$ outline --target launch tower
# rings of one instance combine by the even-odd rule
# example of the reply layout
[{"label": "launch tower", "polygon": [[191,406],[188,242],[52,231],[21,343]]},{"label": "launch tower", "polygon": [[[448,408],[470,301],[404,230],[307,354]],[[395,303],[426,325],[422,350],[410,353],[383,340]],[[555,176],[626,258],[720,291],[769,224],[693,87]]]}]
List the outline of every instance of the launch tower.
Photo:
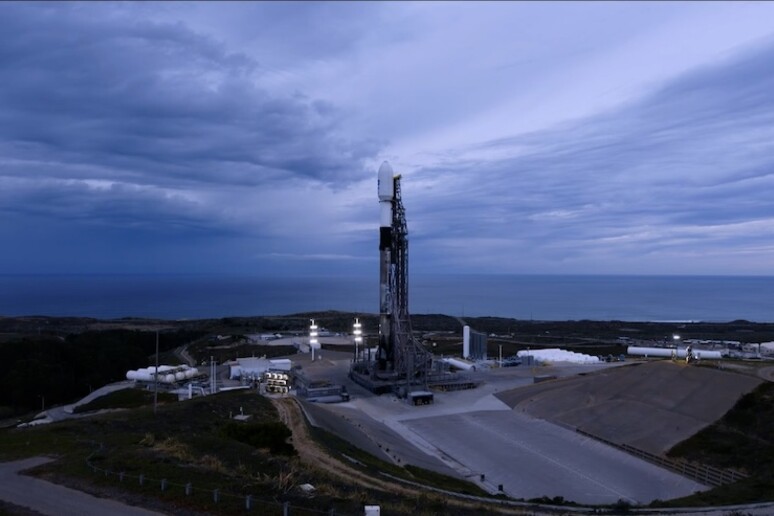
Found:
[{"label": "launch tower", "polygon": [[395,176],[389,163],[383,162],[378,173],[378,195],[380,206],[380,226],[379,241],[380,263],[380,306],[379,339],[375,357],[366,359],[353,365],[352,378],[375,392],[387,392],[398,389],[407,395],[415,388],[426,389],[428,373],[432,364],[432,356],[413,335],[408,306],[408,233],[404,207],[401,200],[400,175]]}]

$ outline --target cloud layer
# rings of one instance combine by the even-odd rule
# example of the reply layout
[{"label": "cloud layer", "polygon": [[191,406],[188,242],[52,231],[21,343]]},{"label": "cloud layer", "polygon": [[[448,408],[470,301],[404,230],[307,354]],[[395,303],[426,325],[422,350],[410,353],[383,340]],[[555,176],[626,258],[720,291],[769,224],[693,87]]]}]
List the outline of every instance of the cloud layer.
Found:
[{"label": "cloud layer", "polygon": [[251,227],[230,218],[230,202],[260,202],[261,195],[242,195],[249,188],[269,197],[274,185],[289,185],[298,182],[341,186],[363,178],[362,159],[374,154],[378,146],[366,137],[350,138],[338,131],[344,120],[335,107],[324,101],[307,98],[301,93],[271,94],[261,87],[261,68],[247,55],[227,52],[219,43],[179,25],[126,18],[91,18],[87,6],[14,4],[2,6],[0,70],[0,198],[6,224],[30,224],[29,216],[71,222],[74,233],[90,225],[156,232],[194,231],[260,233],[261,219]]},{"label": "cloud layer", "polygon": [[358,3],[96,4],[25,3],[0,5],[0,238],[10,243],[0,262],[6,272],[238,272],[296,274],[372,273],[376,263],[375,169],[387,157],[402,172],[412,249],[412,271],[425,272],[770,274],[774,256],[774,211],[766,197],[772,186],[774,43],[764,22],[771,6],[715,3],[698,9],[691,4],[635,5],[411,3],[405,4]]},{"label": "cloud layer", "polygon": [[[720,63],[684,74],[637,101],[599,115],[569,122],[550,130],[492,141],[468,150],[468,154],[489,154],[502,157],[486,160],[449,156],[450,167],[431,167],[416,173],[425,181],[447,186],[444,200],[436,197],[432,189],[423,198],[423,210],[435,214],[421,232],[431,246],[439,245],[439,256],[450,256],[449,265],[462,266],[482,249],[500,248],[490,260],[479,256],[483,267],[514,271],[522,267],[556,266],[591,272],[624,271],[638,263],[660,272],[690,272],[698,261],[734,264],[733,257],[744,253],[768,259],[774,234],[774,213],[767,194],[774,185],[774,102],[769,93],[774,85],[774,45],[770,44]],[[460,251],[457,239],[476,234],[471,247]],[[750,272],[766,272],[756,262],[750,262]],[[465,210],[450,200],[454,197],[465,200]],[[511,256],[510,263],[497,263],[504,254]],[[727,272],[741,272],[747,269],[732,266]],[[447,224],[452,231],[440,231]]]}]

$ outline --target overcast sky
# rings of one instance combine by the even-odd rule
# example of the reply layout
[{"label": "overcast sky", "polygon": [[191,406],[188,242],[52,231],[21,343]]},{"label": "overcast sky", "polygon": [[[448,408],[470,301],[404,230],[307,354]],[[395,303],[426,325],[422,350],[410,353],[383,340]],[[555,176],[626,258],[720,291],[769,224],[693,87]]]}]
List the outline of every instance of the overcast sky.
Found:
[{"label": "overcast sky", "polygon": [[164,3],[0,3],[0,271],[8,273],[143,273],[198,272],[296,275],[377,274],[379,212],[375,171],[384,159],[400,174],[409,228],[411,273],[774,274],[774,3],[768,2],[470,2],[434,2]]}]

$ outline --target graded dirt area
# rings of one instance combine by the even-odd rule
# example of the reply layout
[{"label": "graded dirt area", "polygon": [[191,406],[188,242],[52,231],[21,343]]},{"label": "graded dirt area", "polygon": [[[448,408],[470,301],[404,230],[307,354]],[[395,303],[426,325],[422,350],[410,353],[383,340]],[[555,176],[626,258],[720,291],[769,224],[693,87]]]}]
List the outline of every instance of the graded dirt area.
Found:
[{"label": "graded dirt area", "polygon": [[655,454],[660,454],[722,417],[741,397],[761,383],[761,379],[725,370],[661,361],[656,361],[603,370],[593,374],[562,379],[498,393],[497,397],[517,412],[522,413],[567,427],[580,429],[613,442],[624,443]]}]

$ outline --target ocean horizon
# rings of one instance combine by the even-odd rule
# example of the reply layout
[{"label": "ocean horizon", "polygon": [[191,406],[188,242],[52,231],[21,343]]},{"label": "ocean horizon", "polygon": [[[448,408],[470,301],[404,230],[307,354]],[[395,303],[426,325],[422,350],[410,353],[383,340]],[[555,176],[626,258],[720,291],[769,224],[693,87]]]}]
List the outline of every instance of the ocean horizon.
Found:
[{"label": "ocean horizon", "polygon": [[[724,322],[742,319],[755,322],[774,322],[774,276],[646,276],[624,275],[521,275],[446,274],[410,276],[409,309],[414,314],[443,314],[455,316],[491,316],[530,320],[705,321]],[[243,275],[193,274],[41,274],[0,275],[0,316],[78,316],[104,319],[128,317],[171,319],[196,319],[235,316],[281,315],[328,310],[378,314],[378,277],[340,277],[300,276],[277,278]]]}]

